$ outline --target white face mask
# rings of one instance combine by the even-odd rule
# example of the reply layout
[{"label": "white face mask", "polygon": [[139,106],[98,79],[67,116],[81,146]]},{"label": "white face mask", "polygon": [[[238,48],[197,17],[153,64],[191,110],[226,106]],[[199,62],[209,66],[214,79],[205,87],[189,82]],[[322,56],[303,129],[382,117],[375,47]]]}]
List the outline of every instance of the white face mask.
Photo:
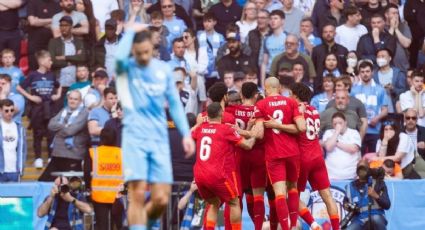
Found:
[{"label": "white face mask", "polygon": [[356,67],[357,63],[357,59],[353,58],[348,58],[347,61],[347,65],[352,68]]},{"label": "white face mask", "polygon": [[384,58],[377,58],[377,65],[380,67],[382,67],[388,64],[387,60]]}]

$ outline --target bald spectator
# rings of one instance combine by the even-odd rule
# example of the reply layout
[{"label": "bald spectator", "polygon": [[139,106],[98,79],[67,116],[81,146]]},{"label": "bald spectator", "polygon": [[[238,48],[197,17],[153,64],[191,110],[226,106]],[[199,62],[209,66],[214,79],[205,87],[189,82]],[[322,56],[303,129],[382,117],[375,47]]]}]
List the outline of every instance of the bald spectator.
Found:
[{"label": "bald spectator", "polygon": [[72,29],[71,31],[73,35],[80,36],[87,35],[89,32],[89,23],[87,17],[84,13],[76,11],[75,8],[75,1],[73,0],[60,0],[60,6],[62,10],[62,11],[54,15],[52,19],[51,27],[54,39],[61,36],[60,29],[60,19],[64,16],[68,16],[72,18]]},{"label": "bald spectator", "polygon": [[322,133],[325,133],[327,129],[332,129],[332,118],[335,113],[338,112],[342,113],[345,117],[347,122],[348,128],[353,129],[359,131],[361,126],[361,121],[358,115],[353,111],[348,109],[349,99],[350,101],[348,91],[344,90],[338,90],[335,94],[335,106],[329,108],[320,114],[320,122],[321,126],[320,128]]}]

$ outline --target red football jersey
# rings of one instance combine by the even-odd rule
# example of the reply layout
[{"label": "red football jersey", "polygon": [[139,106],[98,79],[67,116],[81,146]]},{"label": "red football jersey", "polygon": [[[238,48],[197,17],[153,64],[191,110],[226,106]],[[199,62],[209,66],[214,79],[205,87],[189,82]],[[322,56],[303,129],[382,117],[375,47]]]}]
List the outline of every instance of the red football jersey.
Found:
[{"label": "red football jersey", "polygon": [[[266,121],[269,120],[269,116],[273,118],[277,121],[283,124],[294,124],[296,119],[302,116],[302,115],[299,111],[297,102],[294,99],[278,95],[276,96],[269,96],[257,103],[254,118],[262,119]],[[266,154],[265,159],[269,160],[281,158],[285,158],[298,155],[299,151],[296,135],[289,134],[275,129],[267,129],[266,127],[264,135],[265,147]]]},{"label": "red football jersey", "polygon": [[234,146],[241,142],[243,138],[231,127],[229,125],[210,123],[204,123],[192,132],[192,137],[196,140],[197,150],[196,162],[194,166],[194,170],[195,176],[204,178],[219,177],[228,177],[229,175],[227,167],[227,162],[230,156],[234,156]]},{"label": "red football jersey", "polygon": [[306,121],[306,132],[302,133],[298,135],[298,140],[299,148],[301,155],[301,161],[310,161],[315,159],[318,157],[323,157],[322,146],[321,148],[319,140],[320,124],[320,117],[319,113],[316,108],[308,104],[305,104],[306,108],[304,113],[304,117]]},{"label": "red football jersey", "polygon": [[[225,111],[223,111],[222,118],[222,123],[225,124],[235,124],[235,117],[231,114]],[[203,123],[208,122],[208,115],[206,111],[205,111],[201,113],[201,117],[203,118]]]}]

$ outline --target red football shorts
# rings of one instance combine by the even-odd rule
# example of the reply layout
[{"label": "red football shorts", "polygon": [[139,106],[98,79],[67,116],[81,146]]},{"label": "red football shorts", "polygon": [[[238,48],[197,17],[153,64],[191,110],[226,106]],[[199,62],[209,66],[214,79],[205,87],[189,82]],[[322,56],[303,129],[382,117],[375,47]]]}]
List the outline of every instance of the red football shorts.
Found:
[{"label": "red football shorts", "polygon": [[300,173],[297,185],[300,192],[305,190],[307,182],[309,182],[311,187],[314,191],[318,190],[322,190],[330,187],[330,183],[328,175],[326,166],[323,157],[319,157],[313,160],[305,162],[301,161],[301,166]]},{"label": "red football shorts", "polygon": [[267,177],[266,170],[266,166],[264,158],[264,151],[261,149],[254,149],[253,151],[245,152],[240,152],[240,172],[241,180],[243,191],[249,190],[252,188],[266,188]]},{"label": "red football shorts", "polygon": [[299,155],[291,156],[293,157],[275,159],[268,161],[266,161],[266,166],[268,175],[272,184],[274,184],[277,182],[282,181],[297,182],[299,173],[300,163],[300,159]]},{"label": "red football shorts", "polygon": [[197,178],[195,175],[195,181],[197,185],[200,196],[205,200],[217,197],[224,203],[229,201],[239,196],[237,188],[235,184],[232,179],[226,178]]}]

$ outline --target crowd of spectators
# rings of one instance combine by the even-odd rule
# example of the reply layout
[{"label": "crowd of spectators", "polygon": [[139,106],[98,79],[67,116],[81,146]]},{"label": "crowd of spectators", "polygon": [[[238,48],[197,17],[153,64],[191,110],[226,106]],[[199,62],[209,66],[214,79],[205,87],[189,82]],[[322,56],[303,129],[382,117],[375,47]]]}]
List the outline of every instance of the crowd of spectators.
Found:
[{"label": "crowd of spectators", "polygon": [[[305,1],[295,0],[41,0],[0,0],[0,48],[1,56],[0,79],[1,118],[0,129],[0,182],[18,181],[24,170],[26,155],[34,154],[34,168],[46,168],[39,180],[52,181],[56,178],[49,174],[54,171],[83,170],[82,162],[90,162],[89,148],[100,144],[101,131],[106,128],[114,131],[116,146],[120,146],[120,134],[122,113],[115,87],[115,54],[126,23],[144,23],[152,35],[155,46],[154,55],[174,71],[176,86],[186,113],[196,115],[204,110],[209,101],[207,93],[214,83],[223,81],[234,104],[241,100],[237,96],[243,82],[255,82],[261,91],[267,77],[274,76],[280,79],[283,95],[289,96],[291,83],[304,83],[315,93],[311,103],[321,114],[321,138],[330,179],[354,179],[357,164],[362,157],[367,158],[373,167],[383,166],[389,178],[419,178],[425,175],[425,90],[424,79],[425,49],[425,2],[418,0],[328,0]],[[34,152],[27,154],[26,137],[22,119],[26,115],[33,135]],[[47,140],[48,155],[43,158],[42,143],[44,136]]]}]

